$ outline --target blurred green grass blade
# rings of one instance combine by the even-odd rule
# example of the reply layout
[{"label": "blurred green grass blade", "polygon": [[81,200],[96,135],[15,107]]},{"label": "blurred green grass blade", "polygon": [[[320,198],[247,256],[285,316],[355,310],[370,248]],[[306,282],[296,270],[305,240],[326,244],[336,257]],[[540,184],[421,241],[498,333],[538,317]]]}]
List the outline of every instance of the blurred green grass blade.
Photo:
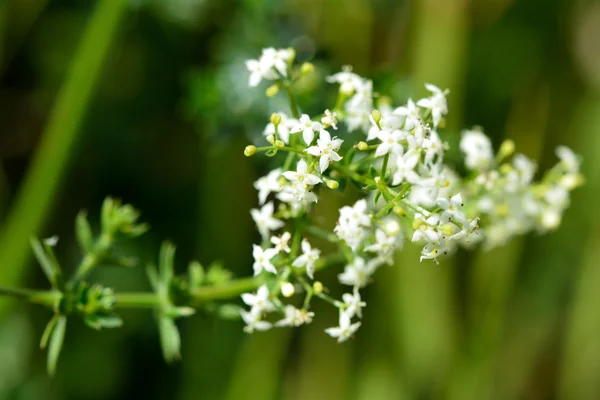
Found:
[{"label": "blurred green grass blade", "polygon": [[251,400],[255,399],[274,400],[280,398],[278,394],[285,369],[285,362],[289,344],[293,334],[293,327],[283,329],[276,329],[266,332],[257,332],[247,337],[242,345],[237,357],[236,363],[229,381],[229,385],[225,399],[230,400]]},{"label": "blurred green grass blade", "polygon": [[575,283],[575,290],[572,303],[567,313],[566,333],[563,344],[564,348],[560,373],[559,394],[561,399],[600,399],[600,385],[598,379],[600,372],[600,313],[597,308],[600,303],[600,270],[598,262],[600,258],[600,208],[594,199],[600,192],[600,160],[597,153],[600,146],[600,94],[596,93],[593,97],[588,98],[580,107],[573,129],[580,132],[595,132],[584,137],[585,145],[578,146],[583,156],[582,170],[586,179],[586,184],[577,195],[575,200],[590,200],[585,211],[588,235],[584,243],[582,265]]},{"label": "blurred green grass blade", "polygon": [[[50,214],[52,204],[74,148],[84,114],[90,102],[108,51],[127,8],[128,2],[124,1],[103,0],[98,3],[87,26],[69,69],[65,81],[58,94],[56,102],[29,169],[6,221],[0,236],[0,264],[3,268],[0,280],[3,285],[13,286],[17,285],[25,270],[24,266],[29,256],[29,236],[36,235]],[[0,312],[6,303],[3,300],[0,304]]]}]

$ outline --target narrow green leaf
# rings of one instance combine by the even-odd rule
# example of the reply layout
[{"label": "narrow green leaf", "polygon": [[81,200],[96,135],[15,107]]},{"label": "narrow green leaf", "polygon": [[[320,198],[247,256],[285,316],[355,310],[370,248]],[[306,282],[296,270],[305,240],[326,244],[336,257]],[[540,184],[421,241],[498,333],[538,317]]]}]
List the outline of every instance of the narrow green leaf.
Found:
[{"label": "narrow green leaf", "polygon": [[102,316],[99,318],[100,324],[102,328],[110,329],[117,328],[121,327],[123,325],[123,321],[119,315],[115,314],[109,314],[111,315],[106,315]]},{"label": "narrow green leaf", "polygon": [[159,292],[159,291],[161,284],[157,271],[154,265],[150,264],[146,268],[147,275],[151,286],[152,288],[155,292]]},{"label": "narrow green leaf", "polygon": [[57,263],[48,254],[38,239],[34,237],[31,238],[31,243],[33,251],[44,273],[49,281],[53,287],[58,288],[57,283],[57,278],[60,274],[60,270]]},{"label": "narrow green leaf", "polygon": [[203,267],[200,263],[196,261],[192,261],[189,265],[188,270],[189,282],[190,290],[192,291],[196,289],[201,286],[204,282],[205,278],[205,272]]},{"label": "narrow green leaf", "polygon": [[64,341],[66,330],[67,317],[63,315],[58,317],[56,325],[50,337],[48,349],[47,364],[48,373],[52,376],[55,373],[58,360]]},{"label": "narrow green leaf", "polygon": [[174,275],[174,266],[175,246],[166,240],[162,245],[160,250],[159,259],[159,271],[160,279],[166,287],[169,285]]},{"label": "narrow green leaf", "polygon": [[40,341],[40,347],[41,349],[45,349],[47,345],[49,339],[57,323],[59,318],[59,314],[55,314],[46,326]]},{"label": "narrow green leaf", "polygon": [[159,327],[159,333],[163,355],[166,362],[170,363],[181,358],[180,349],[181,342],[180,341],[180,336],[177,327],[172,319],[161,315],[158,319]]},{"label": "narrow green leaf", "polygon": [[106,197],[103,203],[101,211],[101,224],[103,233],[109,233],[112,229],[112,223],[115,205],[115,201],[110,197]]},{"label": "narrow green leaf", "polygon": [[86,212],[82,210],[77,214],[76,219],[75,231],[77,240],[80,247],[85,253],[89,253],[93,251],[94,244],[93,233],[87,218]]}]

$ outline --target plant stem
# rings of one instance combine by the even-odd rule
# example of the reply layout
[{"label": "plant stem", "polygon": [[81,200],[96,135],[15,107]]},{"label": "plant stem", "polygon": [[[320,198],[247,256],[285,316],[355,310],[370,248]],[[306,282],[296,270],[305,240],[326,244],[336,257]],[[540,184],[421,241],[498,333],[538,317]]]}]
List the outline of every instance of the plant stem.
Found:
[{"label": "plant stem", "polygon": [[289,84],[285,83],[282,85],[288,97],[291,112],[294,118],[298,119],[301,117],[300,116],[297,105]]},{"label": "plant stem", "polygon": [[0,264],[12,267],[3,271],[2,281],[7,284],[16,284],[25,270],[24,265],[29,255],[29,237],[37,233],[47,217],[52,214],[50,209],[56,194],[57,188],[65,171],[78,135],[83,118],[100,77],[103,65],[122,18],[127,10],[128,2],[124,1],[104,0],[99,2],[83,35],[82,39],[71,63],[64,83],[61,88],[29,170],[5,223],[0,242]]},{"label": "plant stem", "polygon": [[258,275],[257,277],[237,279],[223,284],[212,286],[201,287],[195,290],[192,294],[192,305],[196,306],[206,301],[224,299],[235,297],[243,293],[254,290],[264,283],[264,278]]},{"label": "plant stem", "polygon": [[0,296],[8,296],[27,301],[32,303],[39,304],[50,307],[53,307],[60,299],[62,295],[59,291],[40,291],[29,289],[14,288],[4,287],[0,287]]}]

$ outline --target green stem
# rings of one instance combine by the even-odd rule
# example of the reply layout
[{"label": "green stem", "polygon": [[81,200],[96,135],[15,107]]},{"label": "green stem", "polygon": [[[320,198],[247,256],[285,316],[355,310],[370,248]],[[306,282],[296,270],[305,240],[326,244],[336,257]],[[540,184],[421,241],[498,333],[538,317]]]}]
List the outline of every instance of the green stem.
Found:
[{"label": "green stem", "polygon": [[114,306],[117,308],[157,308],[161,303],[160,297],[156,293],[150,292],[145,293],[143,292],[134,292],[132,293],[116,293],[115,296],[116,301]]},{"label": "green stem", "polygon": [[54,107],[33,159],[31,166],[15,200],[13,208],[7,218],[0,241],[0,264],[12,266],[4,270],[2,278],[4,283],[13,284],[19,281],[25,270],[24,266],[29,256],[29,237],[38,232],[48,216],[52,214],[51,208],[58,186],[66,169],[78,136],[85,112],[91,100],[109,50],[128,5],[126,1],[103,0],[98,4],[84,33],[79,46],[70,65],[65,81],[60,90]]},{"label": "green stem", "polygon": [[381,180],[384,180],[385,174],[386,172],[389,159],[389,153],[387,153],[384,158],[383,163],[382,169],[380,174]]},{"label": "green stem", "polygon": [[61,292],[55,291],[40,291],[28,289],[14,288],[4,287],[0,287],[0,296],[8,296],[27,301],[32,303],[39,304],[50,307],[52,307],[59,301],[62,296]]},{"label": "green stem", "polygon": [[300,114],[294,97],[290,87],[289,83],[285,83],[282,85],[288,97],[291,112],[293,117],[297,119],[301,118],[300,117]]}]

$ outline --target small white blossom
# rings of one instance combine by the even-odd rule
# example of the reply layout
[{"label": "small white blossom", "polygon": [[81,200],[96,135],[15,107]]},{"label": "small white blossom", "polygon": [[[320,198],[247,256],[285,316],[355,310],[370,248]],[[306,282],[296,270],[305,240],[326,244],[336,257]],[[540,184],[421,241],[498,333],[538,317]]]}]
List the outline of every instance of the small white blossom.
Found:
[{"label": "small white blossom", "polygon": [[308,276],[312,279],[314,279],[313,275],[315,268],[315,264],[318,260],[320,256],[320,250],[312,248],[309,242],[305,239],[301,242],[301,247],[303,252],[292,264],[292,266],[297,267],[304,267]]},{"label": "small white blossom", "polygon": [[567,170],[572,173],[579,173],[580,163],[578,156],[569,148],[565,146],[558,146],[556,149],[556,153]]},{"label": "small white blossom", "polygon": [[485,170],[491,168],[494,160],[494,156],[491,143],[488,137],[481,132],[476,130],[464,130],[461,135],[461,140],[459,145],[460,149],[465,155],[465,163],[468,169],[481,169]]},{"label": "small white blossom", "polygon": [[316,132],[320,132],[324,127],[318,122],[312,121],[310,117],[306,114],[303,114],[300,118],[297,124],[294,125],[291,129],[292,132],[301,132],[306,145],[310,145],[314,138]]},{"label": "small white blossom", "polygon": [[254,262],[253,266],[254,272],[254,276],[256,276],[262,272],[263,269],[274,274],[277,273],[276,269],[270,261],[277,253],[276,249],[269,249],[263,250],[259,245],[253,245],[253,254]]},{"label": "small white blossom", "polygon": [[415,183],[419,181],[419,176],[414,170],[417,165],[419,160],[419,156],[414,153],[408,153],[396,157],[396,168],[392,177],[392,185],[396,186],[405,181],[411,183]]},{"label": "small white blossom", "polygon": [[339,281],[343,284],[351,286],[362,287],[366,286],[369,282],[369,279],[376,269],[383,261],[379,259],[370,260],[367,264],[363,258],[359,257],[355,257],[353,263],[346,265],[344,271],[340,274],[338,276]]},{"label": "small white blossom", "polygon": [[380,229],[376,229],[375,236],[376,240],[375,243],[369,246],[365,247],[364,251],[377,253],[380,258],[384,259],[389,265],[393,264],[393,257],[396,247],[397,241],[397,237],[394,235],[389,235],[384,231]]},{"label": "small white blossom", "polygon": [[270,231],[276,230],[284,226],[284,222],[280,220],[273,217],[274,207],[273,203],[269,202],[263,206],[260,210],[256,209],[251,209],[251,215],[264,241],[270,237]]},{"label": "small white blossom", "polygon": [[245,311],[240,311],[240,314],[247,326],[243,328],[246,333],[253,333],[255,330],[260,331],[266,331],[272,328],[272,324],[266,321],[261,320],[261,314],[256,312],[250,311],[251,312]]},{"label": "small white blossom", "polygon": [[444,210],[440,217],[440,223],[443,224],[451,220],[460,222],[464,220],[464,215],[460,209],[463,205],[463,201],[462,196],[458,193],[449,199],[447,198],[438,198],[437,201],[438,206]]},{"label": "small white blossom", "polygon": [[314,312],[308,312],[305,310],[301,310],[291,305],[287,305],[285,309],[285,318],[275,323],[276,326],[281,327],[289,326],[291,327],[295,327],[312,322],[312,318],[314,317]]},{"label": "small white blossom", "polygon": [[417,105],[421,107],[430,109],[433,120],[434,126],[437,127],[443,115],[446,115],[448,111],[446,98],[445,93],[435,86],[431,84],[425,84],[425,87],[433,94],[429,98],[425,98],[418,101]]},{"label": "small white blossom", "polygon": [[354,294],[347,293],[343,294],[342,298],[344,303],[347,307],[345,310],[349,317],[357,316],[362,319],[362,308],[366,306],[366,303],[361,300],[361,297],[357,287],[355,287],[353,293]]},{"label": "small white blossom", "polygon": [[313,186],[323,181],[320,178],[313,174],[308,173],[308,167],[305,161],[302,158],[297,164],[297,171],[287,171],[282,174],[287,179],[293,184],[309,185]]},{"label": "small white blossom", "polygon": [[337,114],[336,112],[332,112],[328,109],[326,109],[322,118],[321,119],[321,123],[323,124],[324,128],[327,128],[331,126],[334,130],[337,130]]},{"label": "small white blossom", "polygon": [[361,84],[363,79],[359,75],[352,73],[352,67],[348,66],[345,66],[342,72],[337,73],[326,78],[327,82],[332,83],[340,83],[340,92],[346,95],[349,95],[356,91]]},{"label": "small white blossom", "polygon": [[252,312],[260,313],[267,312],[271,312],[277,310],[273,304],[269,299],[270,293],[266,285],[262,285],[257,290],[256,294],[246,293],[242,294],[241,297],[244,303],[252,308]]},{"label": "small white blossom", "polygon": [[339,150],[343,140],[336,138],[332,139],[329,133],[325,130],[321,130],[319,137],[317,140],[317,146],[312,146],[305,150],[309,154],[315,156],[320,157],[319,166],[322,174],[328,167],[331,162],[335,161],[339,161],[343,158],[336,152]]},{"label": "small white blossom", "polygon": [[351,322],[351,317],[345,312],[341,312],[339,319],[339,325],[340,326],[326,329],[325,332],[331,336],[338,339],[338,343],[341,343],[349,338],[357,331],[361,324],[361,321],[353,324]]},{"label": "small white blossom", "polygon": [[416,105],[412,100],[413,99],[408,99],[406,106],[401,106],[394,110],[394,114],[399,115],[404,118],[403,129],[406,131],[410,131],[415,128],[421,124],[421,118],[419,114],[419,111]]},{"label": "small white blossom", "polygon": [[274,249],[277,253],[284,252],[289,254],[291,250],[289,246],[289,242],[291,238],[291,233],[289,232],[284,232],[281,236],[277,237],[278,236],[272,236],[270,240],[273,245],[275,246]]},{"label": "small white blossom", "polygon": [[278,192],[282,189],[278,181],[279,177],[281,176],[282,170],[280,167],[271,171],[265,176],[258,179],[254,184],[255,189],[258,190],[259,204],[264,204],[269,194],[273,192]]},{"label": "small white blossom", "polygon": [[376,157],[380,157],[389,153],[394,153],[401,156],[404,152],[404,149],[401,143],[407,136],[406,132],[400,130],[396,130],[392,131],[386,129],[382,129],[377,136],[381,141],[376,150],[375,155]]}]

